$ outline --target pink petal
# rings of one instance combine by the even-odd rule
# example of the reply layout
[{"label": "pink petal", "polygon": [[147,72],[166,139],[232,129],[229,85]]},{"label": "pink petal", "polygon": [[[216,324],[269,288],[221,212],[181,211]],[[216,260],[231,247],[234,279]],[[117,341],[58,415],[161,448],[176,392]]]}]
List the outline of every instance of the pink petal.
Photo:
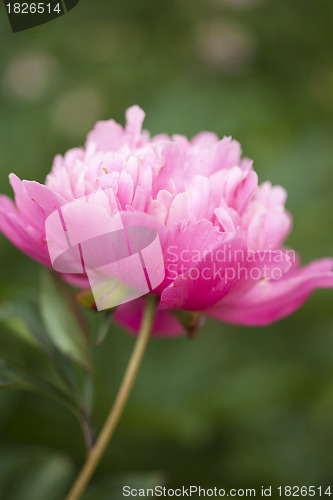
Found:
[{"label": "pink petal", "polygon": [[237,190],[236,197],[236,207],[240,215],[244,210],[249,202],[252,198],[257,188],[258,184],[258,177],[256,173],[252,170],[250,170],[239,186]]},{"label": "pink petal", "polygon": [[214,172],[221,169],[229,169],[240,164],[241,154],[241,146],[236,140],[232,140],[231,137],[225,137],[214,146],[211,166],[210,169],[210,173]]},{"label": "pink petal", "polygon": [[123,145],[124,141],[124,132],[122,127],[112,119],[107,121],[100,121],[96,123],[93,130],[87,134],[86,148],[89,149],[93,148],[97,150],[106,151],[116,151]]},{"label": "pink petal", "polygon": [[118,186],[117,197],[122,207],[124,208],[132,202],[134,190],[134,185],[132,177],[123,169],[118,180]]},{"label": "pink petal", "polygon": [[211,252],[207,252],[202,260],[196,264],[192,263],[183,274],[178,276],[161,294],[161,307],[167,309],[178,308],[190,310],[202,310],[211,306],[229,293],[239,283],[247,287],[257,280],[269,277],[279,269],[279,276],[290,268],[290,262],[288,256],[279,252],[248,253],[245,243],[242,239],[237,238],[217,246]]},{"label": "pink petal", "polygon": [[333,264],[333,259],[324,259],[315,262],[305,267],[293,272],[286,274],[283,279],[276,281],[272,280],[260,282],[247,293],[231,302],[225,303],[223,300],[205,312],[210,315],[220,320],[232,323],[247,325],[256,325],[261,326],[269,324],[290,314],[302,305],[316,288],[333,288],[333,274],[331,271]]},{"label": "pink petal", "polygon": [[126,110],[126,123],[125,130],[127,138],[128,143],[133,147],[140,145],[141,137],[142,125],[145,117],[145,113],[139,106],[135,105]]},{"label": "pink petal", "polygon": [[30,225],[36,229],[43,235],[45,234],[45,221],[48,215],[61,206],[66,203],[65,199],[44,185],[34,181],[22,181],[14,174],[10,174],[9,178],[15,194],[15,203],[20,212]]},{"label": "pink petal", "polygon": [[[144,297],[122,305],[117,308],[113,317],[116,323],[135,333],[138,332],[142,318],[145,303],[145,299]],[[183,334],[184,330],[175,317],[170,313],[168,311],[158,310],[156,314],[152,330],[154,335],[165,336],[177,336]]]},{"label": "pink petal", "polygon": [[45,237],[38,232],[35,228],[28,224],[17,210],[13,202],[8,198],[4,196],[0,196],[0,229],[7,238],[18,248],[27,255],[49,267],[51,267],[51,265]]},{"label": "pink petal", "polygon": [[172,191],[171,178],[178,191],[183,189],[183,185],[184,169],[182,152],[180,146],[174,142],[160,142],[157,147],[160,161],[158,177],[155,179],[152,194],[155,198],[159,190],[165,190]]},{"label": "pink petal", "polygon": [[135,191],[135,194],[133,198],[132,204],[132,208],[133,208],[138,211],[144,211],[147,203],[147,197],[146,193],[142,187],[138,186]]},{"label": "pink petal", "polygon": [[12,186],[15,196],[15,203],[20,213],[24,214],[24,216],[30,225],[31,225],[36,229],[44,233],[45,219],[46,219],[44,211],[42,209],[34,199],[29,196],[24,188],[23,182],[13,173],[9,177],[11,186]]},{"label": "pink petal", "polygon": [[220,225],[225,232],[236,233],[237,227],[239,222],[239,218],[237,212],[231,208],[227,207],[220,206],[214,210],[214,212],[218,220]]},{"label": "pink petal", "polygon": [[204,258],[206,252],[210,252],[219,245],[226,240],[227,235],[218,231],[219,229],[206,220],[196,221],[192,219],[172,226],[167,230],[163,247],[163,251],[166,275],[166,279],[159,290],[162,291],[165,287],[176,279],[178,275],[183,274],[189,268],[196,266],[198,262]]},{"label": "pink petal", "polygon": [[218,136],[214,133],[212,132],[204,131],[199,133],[192,137],[191,142],[192,145],[200,147],[207,147],[217,143],[219,140]]}]

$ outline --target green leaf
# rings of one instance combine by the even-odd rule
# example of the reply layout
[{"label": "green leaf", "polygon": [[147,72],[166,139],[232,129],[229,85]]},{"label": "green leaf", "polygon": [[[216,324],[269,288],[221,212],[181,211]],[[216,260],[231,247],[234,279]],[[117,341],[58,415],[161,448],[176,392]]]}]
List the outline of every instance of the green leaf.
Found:
[{"label": "green leaf", "polygon": [[61,352],[51,340],[42,321],[37,305],[31,298],[25,298],[14,303],[7,303],[0,306],[0,321],[10,329],[10,333],[14,334],[16,338],[42,351],[43,355],[46,355],[69,393],[73,395],[73,400],[79,401],[81,397],[79,384],[78,384],[76,375],[78,366],[74,366],[71,360]]},{"label": "green leaf", "polygon": [[22,340],[36,347],[39,347],[39,343],[36,340],[27,326],[22,319],[15,317],[10,317],[5,318],[1,317],[2,323],[7,327],[14,333]]},{"label": "green leaf", "polygon": [[51,344],[47,336],[45,336],[45,330],[42,324],[37,310],[32,301],[26,299],[24,300],[20,300],[14,303],[5,303],[0,306],[0,320],[5,326],[9,328],[14,335],[19,339],[35,347],[40,348],[42,347],[49,351]]},{"label": "green leaf", "polygon": [[45,270],[42,274],[42,278],[40,298],[40,305],[42,317],[48,334],[55,346],[66,356],[82,365],[86,369],[90,369],[90,364],[88,350],[88,344],[84,318],[80,313],[74,300],[68,288],[56,274]]},{"label": "green leaf", "polygon": [[117,308],[113,308],[113,309],[106,311],[103,316],[103,314],[101,314],[101,320],[98,329],[97,335],[94,343],[94,347],[97,347],[101,345],[105,339],[109,331],[112,319],[112,317],[116,309]]},{"label": "green leaf", "polygon": [[72,411],[78,417],[78,410],[74,403],[70,400],[66,394],[52,384],[36,376],[20,365],[10,360],[0,359],[0,389],[8,389],[35,392],[42,394],[62,404]]}]

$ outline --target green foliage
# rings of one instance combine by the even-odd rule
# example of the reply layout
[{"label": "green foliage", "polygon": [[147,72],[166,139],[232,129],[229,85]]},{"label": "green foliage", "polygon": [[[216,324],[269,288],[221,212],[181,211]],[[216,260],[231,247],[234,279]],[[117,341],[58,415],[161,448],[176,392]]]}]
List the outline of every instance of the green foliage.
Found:
[{"label": "green foliage", "polygon": [[84,318],[80,313],[71,293],[59,277],[54,273],[45,270],[42,274],[42,283],[40,297],[40,302],[41,312],[45,325],[47,333],[54,344],[63,354],[82,365],[86,368],[90,367],[87,339],[87,333],[85,330],[85,322]]},{"label": "green foliage", "polygon": [[[48,271],[43,271],[40,292],[40,311],[31,300],[21,300],[14,304],[6,303],[0,310],[0,320],[10,333],[14,334],[18,341],[33,347],[44,361],[48,368],[48,373],[42,377],[30,370],[10,359],[0,359],[0,389],[9,389],[23,391],[36,392],[54,400],[68,408],[76,417],[81,425],[87,446],[89,446],[92,438],[90,415],[93,396],[93,384],[88,352],[88,346],[87,323],[78,306],[74,301],[68,286],[63,283],[58,276]],[[55,382],[49,381],[53,374],[57,374]]]},{"label": "green foliage", "polygon": [[29,372],[28,370],[12,361],[0,359],[0,389],[5,389],[29,391],[40,393],[51,398],[64,405],[76,414],[78,413],[78,410],[70,399],[56,387],[48,382],[43,380]]},{"label": "green foliage", "polygon": [[49,450],[26,447],[7,446],[2,448],[2,453],[0,456],[0,498],[7,498],[11,500],[33,499],[36,500],[58,500],[64,498],[73,476],[73,466],[69,460],[62,454],[53,452]]}]

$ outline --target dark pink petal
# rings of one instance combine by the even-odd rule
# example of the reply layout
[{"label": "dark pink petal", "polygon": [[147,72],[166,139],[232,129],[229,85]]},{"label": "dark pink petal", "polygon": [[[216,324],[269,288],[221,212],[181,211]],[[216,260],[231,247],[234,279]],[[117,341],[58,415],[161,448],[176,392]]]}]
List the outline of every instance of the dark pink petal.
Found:
[{"label": "dark pink petal", "polygon": [[[138,332],[142,318],[145,302],[145,298],[143,297],[122,305],[117,308],[113,317],[115,322],[129,330],[136,333]],[[153,326],[153,334],[164,336],[176,336],[184,333],[184,329],[177,320],[170,312],[162,310],[158,310],[156,314]]]},{"label": "dark pink petal", "polygon": [[163,248],[163,252],[166,275],[166,280],[158,290],[161,291],[181,274],[185,272],[190,268],[195,267],[204,257],[206,252],[210,252],[217,247],[228,238],[227,234],[219,232],[218,228],[206,220],[197,221],[193,220],[185,220],[178,224],[171,226],[166,232]]},{"label": "dark pink petal", "polygon": [[237,298],[233,301],[226,301],[222,300],[210,309],[206,311],[206,313],[220,320],[232,323],[247,325],[256,325],[260,326],[269,324],[290,314],[302,305],[316,288],[333,288],[333,273],[331,272],[333,264],[333,259],[322,259],[296,271],[294,268],[280,280],[276,281],[272,280],[260,282],[248,292],[242,296]]},{"label": "dark pink petal", "polygon": [[235,286],[242,286],[246,289],[260,279],[274,277],[278,270],[280,276],[290,268],[290,258],[284,253],[267,251],[260,253],[248,252],[244,240],[237,238],[220,245],[205,255],[203,260],[189,268],[183,274],[179,276],[161,293],[161,307],[167,309],[178,308],[190,310],[204,310],[220,300],[232,291]]}]

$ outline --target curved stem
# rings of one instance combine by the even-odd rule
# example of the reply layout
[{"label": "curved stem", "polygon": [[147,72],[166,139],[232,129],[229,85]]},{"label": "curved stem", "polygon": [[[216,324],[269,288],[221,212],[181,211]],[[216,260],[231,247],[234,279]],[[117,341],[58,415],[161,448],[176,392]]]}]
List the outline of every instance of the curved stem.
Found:
[{"label": "curved stem", "polygon": [[90,451],[83,467],[66,499],[67,500],[79,500],[86,488],[108,445],[114,433],[127,401],[135,380],[140,365],[149,339],[154,319],[157,303],[155,296],[148,295],[145,309],[136,343],[126,371],[117,395],[112,408],[101,432],[95,444]]}]

